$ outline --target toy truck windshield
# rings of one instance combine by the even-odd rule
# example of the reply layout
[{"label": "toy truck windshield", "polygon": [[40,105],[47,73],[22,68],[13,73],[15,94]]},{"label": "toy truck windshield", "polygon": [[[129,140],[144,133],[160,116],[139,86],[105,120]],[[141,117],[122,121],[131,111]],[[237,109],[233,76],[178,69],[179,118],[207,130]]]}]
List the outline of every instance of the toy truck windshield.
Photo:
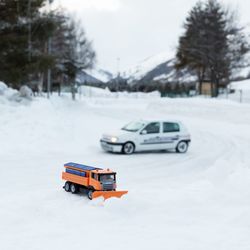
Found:
[{"label": "toy truck windshield", "polygon": [[115,179],[115,174],[99,174],[99,180],[100,182],[111,181],[115,181],[116,177]]}]

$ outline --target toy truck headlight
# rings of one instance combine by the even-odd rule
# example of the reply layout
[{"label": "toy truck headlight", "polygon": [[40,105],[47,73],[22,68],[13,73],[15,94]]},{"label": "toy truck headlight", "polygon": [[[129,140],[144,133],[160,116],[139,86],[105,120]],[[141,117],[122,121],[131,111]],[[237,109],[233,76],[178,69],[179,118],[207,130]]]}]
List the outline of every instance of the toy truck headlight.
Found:
[{"label": "toy truck headlight", "polygon": [[111,142],[114,143],[118,141],[118,138],[116,137],[111,137]]}]

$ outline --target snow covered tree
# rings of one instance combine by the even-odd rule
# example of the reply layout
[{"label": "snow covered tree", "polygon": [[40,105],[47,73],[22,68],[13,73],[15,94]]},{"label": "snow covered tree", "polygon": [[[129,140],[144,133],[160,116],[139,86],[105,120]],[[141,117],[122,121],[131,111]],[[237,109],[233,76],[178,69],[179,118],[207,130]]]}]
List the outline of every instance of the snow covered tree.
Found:
[{"label": "snow covered tree", "polygon": [[232,12],[228,11],[216,0],[208,0],[204,2],[198,2],[193,8],[186,19],[184,26],[185,31],[179,40],[179,44],[176,56],[177,60],[176,67],[179,69],[186,67],[195,72],[196,72],[199,82],[199,90],[201,94],[201,85],[205,78],[211,82],[212,96],[217,96],[220,83],[228,81],[233,67],[240,66],[245,54],[249,51],[249,47],[241,28],[239,28],[237,23],[232,18]]}]

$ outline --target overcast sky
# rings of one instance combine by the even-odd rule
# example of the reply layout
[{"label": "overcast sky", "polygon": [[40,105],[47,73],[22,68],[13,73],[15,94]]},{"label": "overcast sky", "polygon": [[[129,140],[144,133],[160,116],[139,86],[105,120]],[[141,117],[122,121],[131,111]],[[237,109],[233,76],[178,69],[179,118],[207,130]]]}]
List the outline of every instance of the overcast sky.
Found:
[{"label": "overcast sky", "polygon": [[[120,58],[120,64],[119,69],[122,71],[136,64],[145,58],[165,52],[173,54],[177,45],[178,37],[181,33],[183,23],[188,12],[198,0],[53,0],[58,4],[62,5],[81,20],[89,38],[93,41],[94,48],[97,53],[98,66],[113,72],[117,72],[117,58]],[[250,4],[249,0],[221,0],[227,5],[234,9],[239,8],[240,19],[242,24],[250,24]]]}]

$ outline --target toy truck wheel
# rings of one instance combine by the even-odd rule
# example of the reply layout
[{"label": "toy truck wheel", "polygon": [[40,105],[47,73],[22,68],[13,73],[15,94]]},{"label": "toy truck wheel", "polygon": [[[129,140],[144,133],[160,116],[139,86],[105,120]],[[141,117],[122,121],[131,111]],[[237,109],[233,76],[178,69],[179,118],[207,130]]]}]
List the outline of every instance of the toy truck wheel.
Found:
[{"label": "toy truck wheel", "polygon": [[92,197],[93,191],[92,190],[88,190],[87,195],[90,200],[92,200],[93,196]]},{"label": "toy truck wheel", "polygon": [[179,142],[176,148],[176,152],[181,153],[186,153],[188,149],[188,143],[184,141],[180,141],[182,142]]},{"label": "toy truck wheel", "polygon": [[122,150],[123,153],[129,155],[129,154],[133,154],[135,150],[135,146],[132,142],[128,142],[124,144]]},{"label": "toy truck wheel", "polygon": [[78,189],[77,185],[73,183],[71,183],[70,188],[71,193],[75,194],[76,192],[77,194]]},{"label": "toy truck wheel", "polygon": [[67,181],[64,186],[65,191],[68,192],[70,191],[70,182]]}]

